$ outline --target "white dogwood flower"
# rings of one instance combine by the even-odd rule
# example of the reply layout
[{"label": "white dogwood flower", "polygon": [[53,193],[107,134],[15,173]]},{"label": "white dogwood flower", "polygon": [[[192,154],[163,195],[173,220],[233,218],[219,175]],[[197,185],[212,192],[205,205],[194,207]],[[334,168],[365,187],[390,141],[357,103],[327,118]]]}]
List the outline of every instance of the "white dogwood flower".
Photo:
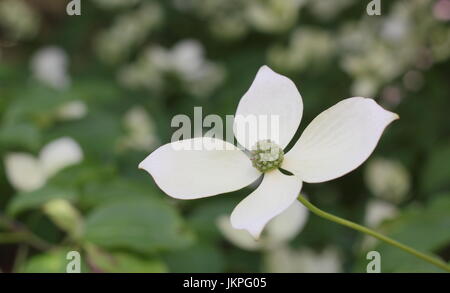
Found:
[{"label": "white dogwood flower", "polygon": [[4,160],[6,175],[9,181],[14,188],[19,191],[32,191],[44,186],[48,178],[54,175],[61,170],[71,165],[79,163],[83,158],[83,153],[77,142],[71,138],[67,137],[63,137],[50,142],[44,146],[40,152],[38,158],[28,153],[10,153],[6,155]]},{"label": "white dogwood flower", "polygon": [[49,46],[38,50],[33,56],[31,62],[31,69],[36,79],[53,88],[58,89],[66,89],[70,85],[71,81],[70,76],[68,72],[68,66],[69,58],[66,52],[62,49],[58,47],[53,46]]},{"label": "white dogwood flower", "polygon": [[[295,85],[290,79],[274,72],[268,66],[262,66],[258,72],[250,88],[240,100],[235,117],[234,134],[239,144],[252,152],[251,159],[241,150],[229,143],[215,138],[201,137],[169,143],[158,148],[140,163],[139,167],[145,170],[152,175],[157,185],[169,196],[179,199],[196,199],[238,190],[249,185],[262,176],[261,184],[249,195],[237,205],[231,215],[231,223],[234,228],[246,230],[257,239],[267,222],[291,206],[298,196],[302,186],[302,182],[315,183],[332,180],[349,172],[361,165],[373,151],[385,127],[399,117],[397,114],[384,110],[374,100],[358,97],[345,99],[317,116],[306,128],[300,138],[288,153],[284,154],[285,149],[299,126],[303,110],[302,98]],[[243,127],[239,124],[245,121],[236,117],[278,117],[279,126],[276,132],[267,133],[259,122]],[[212,146],[202,150],[183,149],[179,146],[188,143],[200,144]],[[281,173],[280,168],[291,172],[292,176]],[[222,146],[219,150],[213,146]]]}]

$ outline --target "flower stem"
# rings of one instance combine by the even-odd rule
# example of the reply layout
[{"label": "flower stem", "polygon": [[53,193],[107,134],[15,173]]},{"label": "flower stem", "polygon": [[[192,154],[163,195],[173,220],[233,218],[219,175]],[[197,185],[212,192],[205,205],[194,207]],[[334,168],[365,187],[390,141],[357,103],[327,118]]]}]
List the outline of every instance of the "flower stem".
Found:
[{"label": "flower stem", "polygon": [[0,243],[26,242],[31,246],[39,250],[48,250],[53,247],[50,243],[40,238],[21,224],[10,219],[4,215],[0,211],[0,226],[4,226],[6,229],[11,231],[11,233],[6,233],[0,234]]},{"label": "flower stem", "polygon": [[386,236],[383,235],[371,229],[334,215],[323,211],[314,205],[301,195],[299,195],[298,200],[304,205],[312,212],[317,215],[321,217],[331,221],[353,229],[363,233],[367,234],[387,243],[415,256],[440,268],[450,273],[450,266],[445,263],[439,259],[423,253]]}]

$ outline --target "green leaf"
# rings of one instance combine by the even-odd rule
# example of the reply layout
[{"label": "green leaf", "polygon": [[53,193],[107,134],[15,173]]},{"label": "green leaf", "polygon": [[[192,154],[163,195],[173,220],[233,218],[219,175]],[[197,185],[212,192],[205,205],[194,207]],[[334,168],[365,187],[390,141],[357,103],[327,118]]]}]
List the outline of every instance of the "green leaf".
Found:
[{"label": "green leaf", "polygon": [[[385,222],[381,229],[390,237],[402,243],[428,254],[437,256],[440,250],[450,244],[450,196],[439,196],[426,207],[412,206],[406,209],[399,217],[394,220]],[[378,251],[381,255],[382,272],[442,272],[444,271],[403,251],[396,247],[383,243],[379,243],[373,250]],[[368,261],[361,258],[357,267],[357,271],[365,270]]]},{"label": "green leaf", "polygon": [[55,175],[48,180],[48,185],[53,186],[59,187],[82,188],[86,185],[95,182],[100,185],[104,186],[111,180],[115,177],[116,173],[116,169],[111,165],[104,164],[104,165],[95,164],[91,162],[85,161],[81,163],[76,165],[70,166],[60,171]]},{"label": "green leaf", "polygon": [[196,231],[200,238],[204,241],[214,241],[220,239],[223,237],[218,228],[216,223],[218,218],[224,215],[229,216],[236,204],[235,200],[230,197],[214,197],[201,202],[200,204],[193,209],[189,218],[188,219],[190,224]]},{"label": "green leaf", "polygon": [[148,253],[158,250],[177,249],[185,246],[189,244],[191,240],[191,235],[183,229],[181,220],[173,208],[164,203],[157,200],[145,199],[132,199],[107,203],[97,208],[88,216],[86,222],[84,239],[89,242],[93,243],[105,248],[120,249],[129,249],[137,252]]},{"label": "green leaf", "polygon": [[115,155],[115,147],[118,137],[122,134],[121,121],[118,117],[112,114],[103,112],[96,112],[95,114],[91,113],[81,120],[74,121],[70,123],[60,125],[53,130],[52,134],[49,138],[51,139],[63,136],[69,136],[76,140],[82,147],[86,157],[89,157],[101,159],[109,158],[113,159]]},{"label": "green leaf", "polygon": [[[19,270],[19,272],[24,273],[66,273],[66,268],[70,261],[71,260],[67,260],[67,253],[72,250],[65,248],[56,250],[37,255],[30,258]],[[85,262],[82,256],[81,261],[81,272],[87,272],[89,271]]]},{"label": "green leaf", "polygon": [[431,152],[431,155],[425,165],[421,178],[421,186],[424,192],[434,192],[442,190],[448,190],[450,187],[450,145],[446,145],[446,146],[435,149]]},{"label": "green leaf", "polygon": [[65,199],[73,202],[76,198],[76,192],[70,189],[66,189],[51,187],[43,187],[43,188],[30,192],[23,192],[18,194],[13,198],[8,206],[7,211],[12,217],[26,210],[40,207],[49,201],[53,199]]},{"label": "green leaf", "polygon": [[439,249],[444,245],[450,243],[450,196],[441,196],[436,198],[425,207],[421,207],[413,206],[403,212],[398,218],[393,221],[387,222],[383,227],[393,238],[401,240],[407,243],[413,243],[415,248],[428,251],[435,251]]},{"label": "green leaf", "polygon": [[26,121],[35,123],[40,126],[48,126],[54,119],[53,115],[56,109],[68,100],[67,96],[59,91],[36,83],[31,83],[17,91],[14,101],[9,105],[4,118],[7,123],[17,123]]},{"label": "green leaf", "polygon": [[41,135],[37,127],[31,124],[22,123],[20,124],[11,124],[5,125],[0,128],[0,145],[4,148],[19,148],[29,150],[36,150],[39,148],[41,141]]},{"label": "green leaf", "polygon": [[129,253],[119,252],[113,252],[111,253],[99,250],[100,249],[90,246],[87,247],[89,262],[94,269],[102,272],[113,273],[163,273],[168,271],[168,269],[164,263],[159,259],[152,257],[142,256]]},{"label": "green leaf", "polygon": [[83,206],[90,207],[100,205],[106,202],[110,202],[120,200],[147,198],[152,195],[163,196],[160,191],[157,190],[149,179],[147,183],[142,183],[138,181],[130,179],[124,179],[120,178],[107,182],[96,182],[87,186],[81,196],[80,201]]},{"label": "green leaf", "polygon": [[204,244],[187,247],[186,249],[171,253],[166,256],[166,260],[169,266],[171,272],[180,273],[217,273],[224,272],[225,262],[224,257],[217,248]]}]

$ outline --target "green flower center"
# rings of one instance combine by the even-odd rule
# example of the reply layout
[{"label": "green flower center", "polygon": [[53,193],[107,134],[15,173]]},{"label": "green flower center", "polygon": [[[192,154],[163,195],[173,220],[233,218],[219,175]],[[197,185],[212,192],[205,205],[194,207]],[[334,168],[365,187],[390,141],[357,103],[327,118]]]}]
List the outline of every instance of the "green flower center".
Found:
[{"label": "green flower center", "polygon": [[263,173],[275,169],[279,168],[284,158],[284,154],[283,149],[272,141],[267,139],[268,140],[262,140],[257,142],[255,146],[252,149],[250,158],[254,167]]}]

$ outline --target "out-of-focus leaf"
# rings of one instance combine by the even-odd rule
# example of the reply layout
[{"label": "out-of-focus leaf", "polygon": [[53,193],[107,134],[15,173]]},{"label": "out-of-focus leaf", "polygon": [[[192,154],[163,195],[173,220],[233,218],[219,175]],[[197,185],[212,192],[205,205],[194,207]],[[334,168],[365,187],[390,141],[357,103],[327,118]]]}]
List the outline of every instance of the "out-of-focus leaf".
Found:
[{"label": "out-of-focus leaf", "polygon": [[90,246],[87,250],[90,266],[96,271],[111,273],[160,273],[167,272],[168,270],[165,264],[159,259],[146,256],[141,256],[130,253],[122,252],[117,252],[109,253]]},{"label": "out-of-focus leaf", "polygon": [[[74,86],[73,90],[70,94],[72,99],[82,99],[94,106],[98,105],[102,106],[106,104],[110,104],[119,100],[122,94],[116,84],[111,84],[110,80],[106,78],[98,78],[99,72],[90,71],[90,74],[82,77],[78,77],[78,79],[74,81]],[[98,67],[94,67],[93,70],[98,69]]]},{"label": "out-of-focus leaf", "polygon": [[170,271],[178,273],[217,273],[224,272],[224,257],[217,248],[207,245],[199,244],[179,251],[174,252],[167,255],[166,258]]},{"label": "out-of-focus leaf", "polygon": [[68,100],[68,97],[62,92],[43,86],[32,83],[30,85],[18,90],[14,100],[9,106],[4,118],[6,123],[19,123],[25,121],[31,121],[41,126],[46,126],[54,119],[53,115],[58,107]]},{"label": "out-of-focus leaf", "polygon": [[22,124],[6,124],[0,128],[0,145],[5,148],[21,148],[29,150],[36,150],[39,148],[41,141],[41,135],[38,129],[34,125],[30,124],[20,123]]},{"label": "out-of-focus leaf", "polygon": [[259,251],[250,251],[239,249],[235,247],[230,247],[223,252],[226,256],[227,271],[230,272],[253,272],[251,273],[260,272],[263,268],[263,260],[261,256],[264,254]]},{"label": "out-of-focus leaf", "polygon": [[67,187],[76,188],[83,187],[86,183],[96,182],[104,186],[105,182],[108,182],[114,178],[115,178],[116,172],[115,168],[113,166],[105,164],[96,164],[87,162],[83,162],[83,163],[71,166],[64,169],[48,180],[48,185],[55,186]]},{"label": "out-of-focus leaf", "polygon": [[108,202],[94,210],[86,219],[84,240],[105,248],[120,249],[129,249],[137,252],[148,253],[160,250],[175,249],[184,247],[190,243],[191,239],[191,235],[184,228],[180,218],[173,208],[160,201],[152,199],[133,199],[121,201]]},{"label": "out-of-focus leaf", "polygon": [[86,187],[80,199],[81,204],[86,207],[92,207],[107,202],[118,201],[116,200],[147,198],[155,194],[162,195],[150,181],[146,184],[130,179],[127,180],[123,179],[115,179],[115,180],[103,183],[99,182],[86,186]]},{"label": "out-of-focus leaf", "polygon": [[208,240],[214,240],[222,238],[220,232],[216,223],[219,217],[225,215],[229,216],[235,205],[235,201],[228,197],[219,197],[217,198],[211,198],[204,202],[204,204],[199,206],[193,210],[189,219],[191,226],[195,228],[199,235],[199,236],[203,241]]},{"label": "out-of-focus leaf", "polygon": [[[67,273],[66,269],[71,260],[67,258],[67,253],[72,250],[64,248],[65,249],[61,249],[50,251],[45,253],[39,254],[30,258],[22,267],[19,271],[23,273]],[[80,266],[81,272],[87,272],[89,271],[82,255],[81,260]]]},{"label": "out-of-focus leaf", "polygon": [[99,158],[100,159],[111,158],[115,151],[115,146],[119,137],[122,133],[121,120],[109,113],[96,112],[95,115],[90,114],[83,119],[66,124],[61,125],[52,132],[52,138],[67,136],[71,137],[77,141],[82,147],[83,151],[87,157]]},{"label": "out-of-focus leaf", "polygon": [[430,157],[426,164],[421,177],[421,186],[424,192],[434,192],[450,188],[450,145],[446,145],[446,146],[436,149],[432,152],[431,151]]},{"label": "out-of-focus leaf", "polygon": [[41,206],[49,201],[53,199],[64,199],[70,201],[74,201],[77,196],[75,191],[70,189],[66,189],[50,187],[43,187],[43,188],[30,192],[26,192],[20,193],[13,197],[13,198],[8,206],[7,210],[10,215],[14,216],[23,211],[30,209],[37,208]]}]

